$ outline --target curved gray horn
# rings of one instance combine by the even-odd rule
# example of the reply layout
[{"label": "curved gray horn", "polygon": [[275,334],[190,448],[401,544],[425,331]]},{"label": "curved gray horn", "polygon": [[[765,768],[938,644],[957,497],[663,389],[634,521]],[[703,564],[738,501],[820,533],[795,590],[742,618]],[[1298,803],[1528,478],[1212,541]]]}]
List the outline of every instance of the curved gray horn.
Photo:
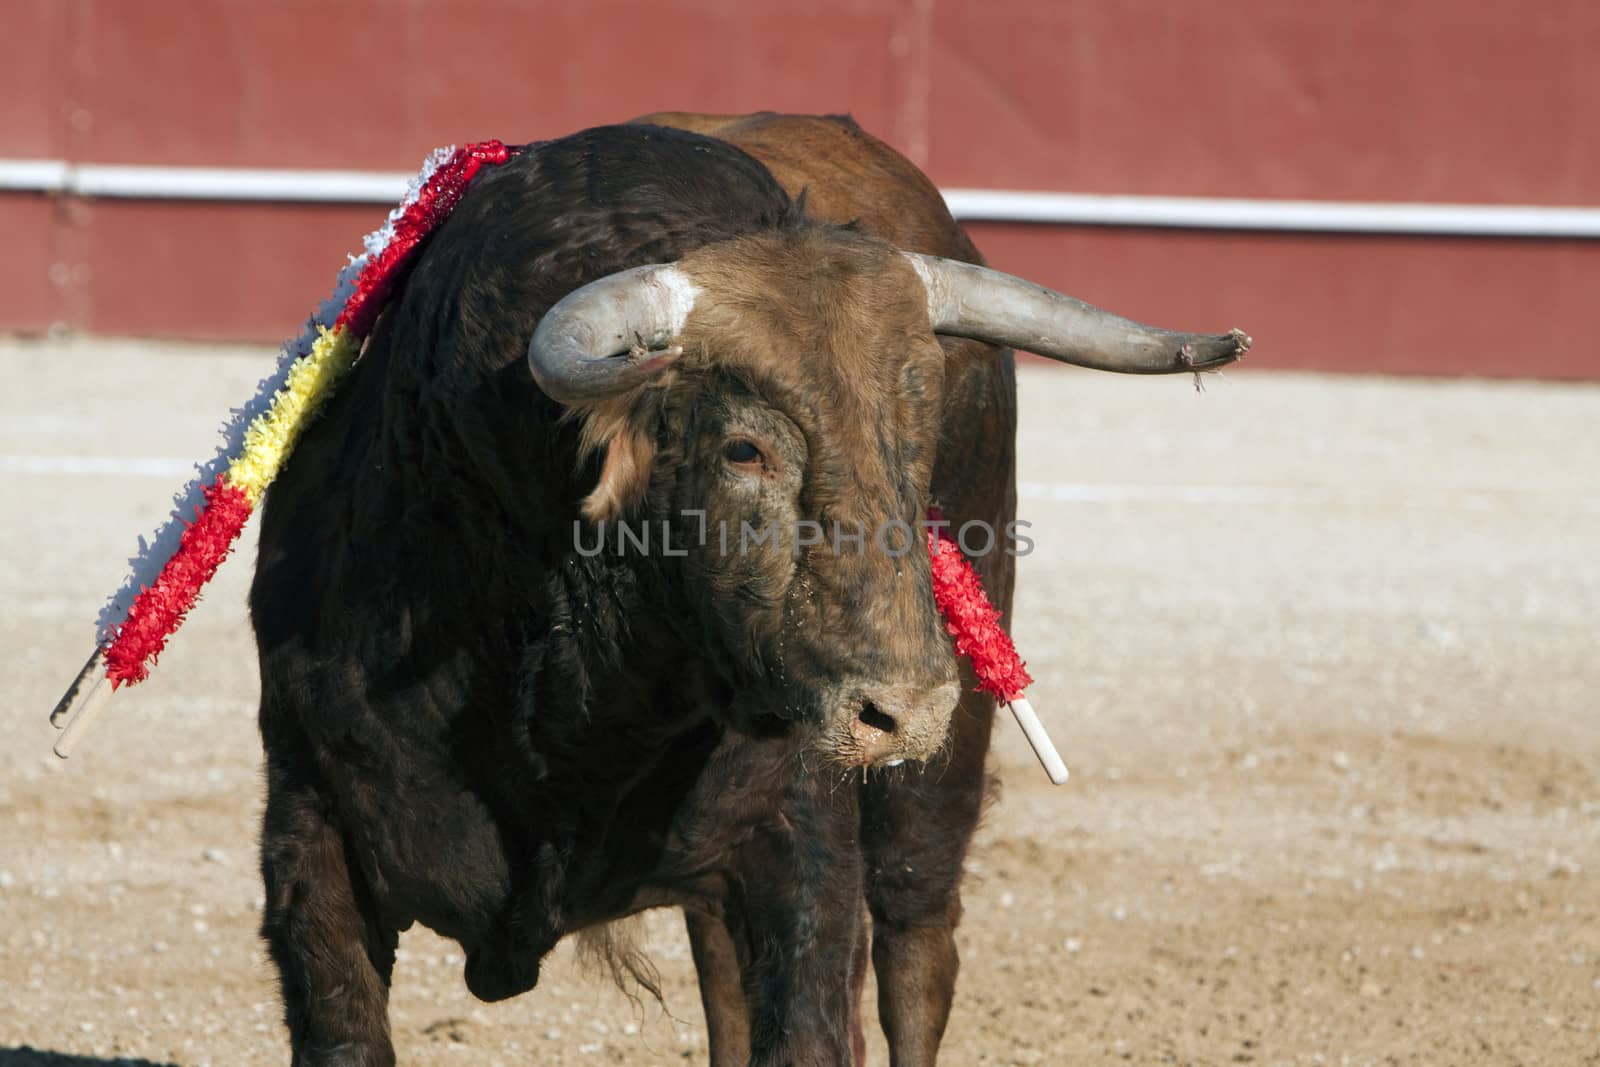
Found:
[{"label": "curved gray horn", "polygon": [[1061,361],[1095,369],[1138,374],[1159,374],[1216,368],[1239,359],[1252,345],[1249,336],[1237,329],[1221,335],[1181,333],[1146,326],[1008,274],[949,259],[903,252],[927,288],[929,322],[934,333],[964,337],[1032,352]]},{"label": "curved gray horn", "polygon": [[656,264],[617,272],[580,287],[557,302],[540,320],[527,351],[530,369],[535,381],[546,394],[565,405],[593,402],[634,387],[675,360],[677,352],[652,352],[680,333],[700,291],[674,264]]}]

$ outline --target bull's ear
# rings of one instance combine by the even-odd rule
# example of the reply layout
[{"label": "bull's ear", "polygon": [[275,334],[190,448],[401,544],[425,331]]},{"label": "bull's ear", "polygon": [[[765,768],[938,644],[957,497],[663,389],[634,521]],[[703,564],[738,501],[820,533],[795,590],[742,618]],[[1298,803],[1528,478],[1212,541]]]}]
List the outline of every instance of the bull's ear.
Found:
[{"label": "bull's ear", "polygon": [[635,426],[624,424],[604,443],[605,455],[598,483],[582,503],[581,511],[585,519],[596,523],[621,519],[642,503],[650,485],[656,445],[653,439]]}]

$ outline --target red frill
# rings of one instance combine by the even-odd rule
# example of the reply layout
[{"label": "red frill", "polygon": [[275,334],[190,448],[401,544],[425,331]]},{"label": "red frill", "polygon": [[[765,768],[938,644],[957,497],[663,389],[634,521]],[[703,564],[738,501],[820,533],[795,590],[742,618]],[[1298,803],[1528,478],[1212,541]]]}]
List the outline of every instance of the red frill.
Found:
[{"label": "red frill", "polygon": [[[115,686],[144,680],[166,642],[198,599],[199,592],[228,554],[252,511],[243,490],[230,486],[221,477],[204,491],[205,504],[197,509],[196,522],[186,525],[179,547],[164,566],[155,584],[142,589],[105,652],[106,671]],[[363,268],[351,296],[336,319],[336,328],[351,330],[356,338],[364,338],[370,331],[403,266],[422,241],[450,214],[483,164],[501,164],[512,154],[501,141],[491,140],[459,148],[437,168],[394,225],[393,237]]]},{"label": "red frill", "polygon": [[[969,659],[979,680],[979,688],[1006,702],[1016,698],[1032,681],[1009,636],[999,625],[1000,615],[989,600],[977,574],[960,550],[958,543],[941,528],[929,527],[928,539],[932,568],[934,599],[944,619],[946,631],[953,637],[956,653]],[[928,517],[935,522],[943,522],[939,509],[930,509]]]},{"label": "red frill", "polygon": [[401,268],[424,239],[450,215],[473,178],[485,163],[496,164],[505,162],[510,156],[510,149],[497,139],[468,145],[457,150],[434,171],[414,201],[394,224],[392,239],[365,266],[355,285],[355,290],[336,320],[336,327],[351,329],[358,338],[367,336],[386,301]]},{"label": "red frill", "polygon": [[115,687],[144,680],[169,637],[197,601],[200,590],[225,558],[252,512],[250,503],[243,490],[227,484],[221,476],[204,490],[204,506],[198,507],[196,521],[186,525],[177,550],[164,566],[154,585],[143,587],[105,654],[106,672]]}]

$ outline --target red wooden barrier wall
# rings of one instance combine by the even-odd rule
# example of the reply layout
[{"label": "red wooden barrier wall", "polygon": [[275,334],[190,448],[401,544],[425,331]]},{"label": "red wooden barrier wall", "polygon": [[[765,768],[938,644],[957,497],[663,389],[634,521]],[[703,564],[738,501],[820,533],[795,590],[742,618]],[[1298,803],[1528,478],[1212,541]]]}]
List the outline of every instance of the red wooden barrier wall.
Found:
[{"label": "red wooden barrier wall", "polygon": [[[908,154],[944,186],[1239,197],[1600,205],[1600,6],[1588,0],[1349,0],[1336,6],[1227,0],[824,0],[800,6],[713,0],[307,0],[129,3],[116,0],[0,0],[0,157],[172,165],[333,167],[411,171],[433,145],[492,136],[525,141],[658,109],[847,111]],[[1133,315],[1193,329],[1242,325],[1256,335],[1259,366],[1600,378],[1583,340],[1600,273],[1600,241],[1327,236],[973,224],[992,263]],[[0,192],[0,329],[39,330],[56,323],[99,333],[276,340],[292,332],[382,208],[62,199]]]}]

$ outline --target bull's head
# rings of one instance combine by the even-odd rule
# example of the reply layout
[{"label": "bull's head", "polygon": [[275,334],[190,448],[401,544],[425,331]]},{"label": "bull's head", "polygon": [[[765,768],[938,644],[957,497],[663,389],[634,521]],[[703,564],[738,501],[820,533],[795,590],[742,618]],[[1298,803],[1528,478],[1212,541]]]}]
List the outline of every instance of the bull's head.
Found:
[{"label": "bull's head", "polygon": [[546,394],[585,413],[585,441],[606,453],[599,484],[584,503],[585,517],[598,522],[644,512],[653,524],[667,518],[678,529],[686,590],[711,656],[745,709],[820,725],[823,751],[851,765],[928,757],[941,745],[959,694],[954,656],[935,607],[921,528],[940,431],[946,357],[937,335],[967,337],[1103,369],[1147,374],[1206,369],[1236,360],[1249,344],[1243,335],[1202,336],[1151,329],[1005,274],[953,261],[900,252],[881,241],[838,229],[804,225],[705,247],[677,262],[613,274],[569,294],[542,318],[528,351],[533,375]]}]

